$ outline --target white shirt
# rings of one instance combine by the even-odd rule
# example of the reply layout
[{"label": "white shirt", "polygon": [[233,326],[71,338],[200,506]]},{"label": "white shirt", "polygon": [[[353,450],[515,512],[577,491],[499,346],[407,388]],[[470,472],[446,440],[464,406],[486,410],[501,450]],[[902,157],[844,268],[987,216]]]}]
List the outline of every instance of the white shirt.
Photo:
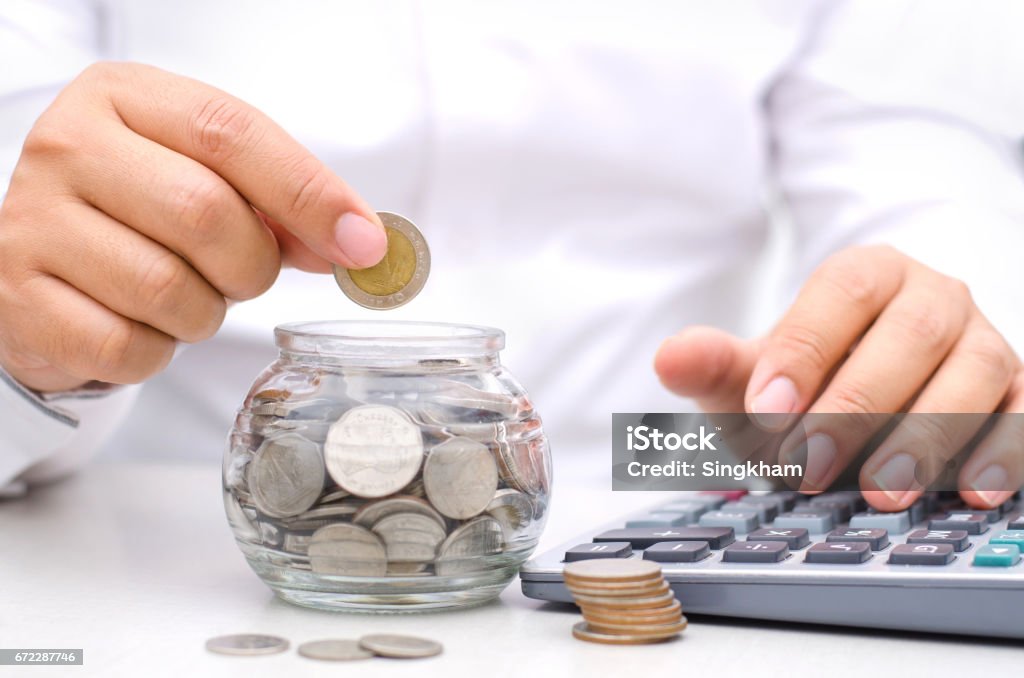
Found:
[{"label": "white shirt", "polygon": [[[1020,139],[1024,130],[1020,3],[774,0],[737,2],[517,2],[381,0],[288,3],[220,0],[5,0],[0,9],[0,187],[5,185],[29,126],[58,90],[87,65],[100,57],[145,62],[216,85],[263,109],[379,208],[406,214],[418,224],[432,246],[433,272],[420,298],[387,317],[489,323],[508,332],[504,362],[533,395],[557,456],[572,448],[604,456],[612,411],[675,411],[688,407],[660,387],[650,365],[658,342],[686,325],[704,322],[749,335],[778,314],[810,271],[828,254],[851,244],[884,241],[970,284],[982,309],[1020,351],[1024,345],[1018,253],[1024,250]],[[273,357],[272,327],[285,321],[382,316],[353,306],[328,277],[285,271],[270,293],[232,309],[217,338],[189,348],[131,404],[136,388],[88,401],[57,397],[49,401],[82,420],[78,429],[40,424],[41,410],[3,383],[0,416],[0,480],[58,476],[103,446],[117,454],[215,459],[250,382]],[[776,241],[766,205],[778,195],[793,226],[791,238]],[[776,286],[761,274],[768,242],[780,242],[785,266]]]}]

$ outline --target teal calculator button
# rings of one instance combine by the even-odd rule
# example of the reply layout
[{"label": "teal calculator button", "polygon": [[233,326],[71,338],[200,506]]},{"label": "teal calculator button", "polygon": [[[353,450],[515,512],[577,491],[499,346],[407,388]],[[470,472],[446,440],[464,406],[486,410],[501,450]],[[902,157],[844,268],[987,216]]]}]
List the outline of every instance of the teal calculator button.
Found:
[{"label": "teal calculator button", "polygon": [[1007,567],[1015,565],[1020,561],[1021,554],[1018,546],[1011,544],[989,544],[979,547],[975,555],[973,563],[977,566]]},{"label": "teal calculator button", "polygon": [[989,543],[994,544],[1009,544],[1016,545],[1022,551],[1024,551],[1024,530],[1005,530],[997,533],[990,539]]}]

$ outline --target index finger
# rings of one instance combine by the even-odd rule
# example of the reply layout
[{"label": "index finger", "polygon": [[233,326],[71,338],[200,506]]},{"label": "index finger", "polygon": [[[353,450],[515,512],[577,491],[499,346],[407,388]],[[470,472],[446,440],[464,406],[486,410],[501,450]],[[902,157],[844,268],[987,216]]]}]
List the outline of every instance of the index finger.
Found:
[{"label": "index finger", "polygon": [[135,132],[206,165],[230,183],[249,203],[281,224],[323,258],[351,269],[375,265],[386,252],[386,236],[379,218],[353,189],[268,117],[254,107],[212,86],[149,66],[136,65],[110,72],[108,91],[112,105],[125,124]]}]

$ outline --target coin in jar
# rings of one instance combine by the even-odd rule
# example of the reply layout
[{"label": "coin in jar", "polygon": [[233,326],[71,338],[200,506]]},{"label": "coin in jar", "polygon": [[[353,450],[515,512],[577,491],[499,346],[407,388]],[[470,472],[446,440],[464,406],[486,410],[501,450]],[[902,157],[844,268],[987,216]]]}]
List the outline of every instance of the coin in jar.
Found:
[{"label": "coin in jar", "polygon": [[437,553],[437,549],[446,536],[446,530],[432,518],[418,513],[396,513],[383,518],[375,523],[372,530],[385,544],[387,560],[391,563],[432,561]]},{"label": "coin in jar", "polygon": [[404,495],[372,502],[361,507],[354,516],[352,522],[366,528],[370,529],[381,519],[397,513],[418,513],[426,516],[437,522],[441,527],[445,527],[445,519],[428,503],[422,499],[411,495]]},{"label": "coin in jar", "polygon": [[220,654],[237,655],[258,655],[280,653],[288,649],[289,644],[286,639],[276,636],[261,634],[233,634],[209,639],[205,646],[208,651]]},{"label": "coin in jar", "polygon": [[393,658],[421,658],[439,655],[443,650],[443,646],[436,641],[420,637],[391,634],[370,634],[359,639],[359,644],[362,648],[381,656]]},{"label": "coin in jar", "polygon": [[257,508],[268,516],[283,518],[300,514],[314,504],[322,489],[324,480],[324,465],[317,444],[296,434],[288,434],[265,440],[250,463],[247,475],[250,491]]},{"label": "coin in jar", "polygon": [[527,495],[514,489],[502,489],[497,492],[485,508],[485,512],[498,521],[502,528],[506,542],[511,541],[528,527],[533,518],[534,513],[533,504]]},{"label": "coin in jar", "polygon": [[423,480],[427,497],[434,508],[446,516],[457,519],[466,519],[480,514],[494,497],[498,482],[497,466],[488,447],[482,443],[465,437],[453,437],[432,449],[424,465]]},{"label": "coin in jar", "polygon": [[415,225],[405,217],[389,212],[377,212],[384,226],[387,242],[387,250],[382,260],[375,265],[365,269],[347,269],[334,265],[334,277],[343,293],[356,303],[369,309],[384,310],[398,307],[410,301],[421,291],[428,277],[430,268],[430,253],[425,239]]},{"label": "coin in jar", "polygon": [[486,569],[488,564],[480,562],[480,558],[502,552],[504,544],[501,527],[497,521],[488,516],[479,516],[456,528],[439,547],[435,568],[439,576],[455,575]]},{"label": "coin in jar", "polygon": [[351,409],[330,426],[324,445],[327,471],[339,487],[359,497],[374,498],[392,494],[403,488],[416,476],[423,460],[423,444],[420,429],[405,413],[394,407],[379,405],[366,405]]},{"label": "coin in jar", "polygon": [[329,575],[370,576],[382,576],[386,574],[387,566],[386,552],[384,544],[375,534],[363,528],[348,524],[332,524],[320,528],[311,537],[307,550],[313,573]]}]

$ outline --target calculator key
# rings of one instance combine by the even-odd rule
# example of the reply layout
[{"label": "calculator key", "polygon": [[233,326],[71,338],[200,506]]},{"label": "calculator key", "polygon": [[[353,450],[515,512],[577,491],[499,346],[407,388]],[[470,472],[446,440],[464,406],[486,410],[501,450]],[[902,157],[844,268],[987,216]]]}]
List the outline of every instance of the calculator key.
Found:
[{"label": "calculator key", "polygon": [[566,551],[564,558],[565,562],[573,562],[582,560],[602,558],[627,558],[632,555],[632,549],[629,542],[606,542],[604,543],[587,543],[574,546]]},{"label": "calculator key", "polygon": [[686,498],[685,501],[690,501],[700,503],[707,507],[708,510],[715,510],[728,501],[726,498],[719,495],[700,493]]},{"label": "calculator key", "polygon": [[828,542],[813,544],[806,553],[805,562],[809,563],[838,564],[859,564],[869,559],[872,553],[869,542]]},{"label": "calculator key", "polygon": [[898,544],[893,549],[888,560],[889,564],[908,565],[920,565],[939,566],[948,564],[954,560],[954,547],[949,544]]},{"label": "calculator key", "polygon": [[830,511],[823,511],[815,513],[796,513],[790,512],[779,515],[773,522],[773,527],[779,527],[786,528],[790,527],[807,529],[811,534],[821,534],[827,532],[832,529],[833,525],[832,515]]},{"label": "calculator key", "polygon": [[988,530],[988,519],[986,513],[979,513],[954,512],[932,518],[929,522],[928,529],[937,530],[964,530],[973,535],[981,534]]},{"label": "calculator key", "polygon": [[708,543],[704,541],[670,541],[657,543],[644,550],[643,558],[651,561],[670,563],[686,563],[699,561],[710,555],[710,548]]},{"label": "calculator key", "polygon": [[766,505],[762,503],[752,503],[748,502],[747,497],[743,499],[735,502],[729,502],[723,505],[720,510],[729,512],[734,511],[752,511],[757,512],[759,523],[768,523],[772,521],[778,513],[778,508],[774,505]]},{"label": "calculator key", "polygon": [[724,498],[725,501],[736,501],[748,494],[748,490],[724,490],[720,491],[711,491],[701,492],[699,496],[718,496]]},{"label": "calculator key", "polygon": [[747,541],[777,541],[786,543],[789,549],[794,550],[803,548],[809,544],[810,540],[808,530],[804,528],[786,528],[773,527],[769,528],[762,528],[748,534]]},{"label": "calculator key", "polygon": [[[843,523],[849,520],[852,513],[849,502],[845,500],[832,498],[826,499],[820,499],[816,498],[811,500],[809,506],[811,510],[828,510],[832,512],[833,521],[836,523]],[[794,508],[794,513],[798,510]]]},{"label": "calculator key", "polygon": [[685,515],[673,512],[659,512],[650,513],[640,518],[632,519],[627,521],[625,526],[628,528],[641,527],[674,527],[689,524],[690,522]]},{"label": "calculator key", "polygon": [[997,533],[990,538],[989,544],[1010,544],[1018,546],[1024,552],[1024,530],[1005,530]]},{"label": "calculator key", "polygon": [[1019,514],[1008,519],[1008,528],[1012,530],[1024,530],[1024,514]]},{"label": "calculator key", "polygon": [[863,542],[867,543],[872,551],[878,551],[887,547],[890,543],[887,530],[879,528],[850,528],[847,526],[841,526],[828,534],[826,538],[826,542]]},{"label": "calculator key", "polygon": [[775,508],[775,514],[783,511],[788,510],[787,503],[787,498],[777,494],[759,495],[747,495],[736,502],[753,506],[770,506]]},{"label": "calculator key", "polygon": [[757,529],[760,524],[757,511],[745,510],[741,511],[737,510],[729,511],[720,510],[707,512],[701,516],[698,523],[701,527],[731,527],[736,533],[745,533]]},{"label": "calculator key", "polygon": [[908,511],[890,513],[874,512],[869,511],[852,516],[848,525],[852,528],[875,528],[887,530],[889,534],[903,534],[911,529],[911,521]]},{"label": "calculator key", "polygon": [[789,556],[789,550],[787,544],[783,542],[748,542],[737,542],[729,545],[723,551],[723,562],[746,563],[771,563],[780,562]]},{"label": "calculator key", "polygon": [[673,502],[662,506],[658,508],[658,512],[666,512],[677,513],[685,516],[687,523],[696,523],[700,516],[704,513],[710,510],[708,506],[700,502],[691,502],[682,501],[678,502]]},{"label": "calculator key", "polygon": [[919,499],[912,504],[909,508],[910,518],[912,524],[917,524],[923,521],[927,515],[932,514],[932,509],[927,501],[923,499]]},{"label": "calculator key", "polygon": [[594,537],[594,542],[611,542],[622,541],[629,542],[635,549],[645,549],[659,542],[672,541],[707,541],[711,549],[717,550],[735,541],[735,534],[733,529],[728,527],[679,527],[675,528],[640,528],[618,529],[609,530]]},{"label": "calculator key", "polygon": [[921,529],[910,533],[907,538],[907,543],[939,543],[950,544],[956,552],[961,552],[967,549],[970,545],[968,532],[961,530],[930,530]]},{"label": "calculator key", "polygon": [[990,544],[980,546],[976,552],[974,557],[973,564],[977,566],[1004,567],[1009,567],[1017,564],[1021,558],[1021,552],[1018,546],[1011,544]]}]

